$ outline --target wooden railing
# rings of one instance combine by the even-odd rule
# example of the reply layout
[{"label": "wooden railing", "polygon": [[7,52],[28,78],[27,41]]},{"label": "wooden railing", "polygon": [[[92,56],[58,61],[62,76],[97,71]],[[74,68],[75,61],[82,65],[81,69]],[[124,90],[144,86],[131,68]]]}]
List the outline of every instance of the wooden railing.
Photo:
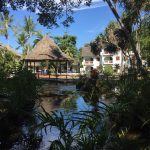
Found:
[{"label": "wooden railing", "polygon": [[85,61],[85,65],[89,65],[93,64],[93,61]]},{"label": "wooden railing", "polygon": [[112,64],[114,62],[111,60],[106,60],[105,59],[104,64]]}]

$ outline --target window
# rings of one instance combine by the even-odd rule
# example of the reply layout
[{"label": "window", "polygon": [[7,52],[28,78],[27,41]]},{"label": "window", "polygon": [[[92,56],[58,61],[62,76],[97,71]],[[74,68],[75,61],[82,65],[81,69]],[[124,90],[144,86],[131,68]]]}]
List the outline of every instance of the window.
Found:
[{"label": "window", "polygon": [[100,58],[95,59],[98,61],[100,61]]},{"label": "window", "polygon": [[111,57],[105,57],[104,59],[104,63],[108,63],[108,64],[113,62],[113,58]]},{"label": "window", "polygon": [[104,54],[108,54],[108,50],[107,52],[105,49]]},{"label": "window", "polygon": [[116,56],[116,60],[119,61],[120,59],[120,57],[118,56]]}]

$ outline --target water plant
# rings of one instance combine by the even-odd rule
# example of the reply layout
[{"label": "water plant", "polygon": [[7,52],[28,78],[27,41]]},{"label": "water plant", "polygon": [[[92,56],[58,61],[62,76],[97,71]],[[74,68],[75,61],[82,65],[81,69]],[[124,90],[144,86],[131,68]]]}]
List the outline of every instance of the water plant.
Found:
[{"label": "water plant", "polygon": [[105,144],[109,134],[108,130],[107,130],[104,122],[102,123],[103,114],[99,111],[81,111],[77,113],[70,114],[71,117],[68,117],[60,112],[54,111],[51,114],[47,113],[43,108],[43,113],[39,113],[38,116],[41,122],[39,125],[40,128],[44,128],[46,132],[46,130],[48,126],[51,130],[55,127],[59,132],[58,138],[56,140],[52,141],[50,145],[50,149],[67,150],[79,149],[85,150],[83,149],[88,149],[90,150],[98,148],[102,148]]}]

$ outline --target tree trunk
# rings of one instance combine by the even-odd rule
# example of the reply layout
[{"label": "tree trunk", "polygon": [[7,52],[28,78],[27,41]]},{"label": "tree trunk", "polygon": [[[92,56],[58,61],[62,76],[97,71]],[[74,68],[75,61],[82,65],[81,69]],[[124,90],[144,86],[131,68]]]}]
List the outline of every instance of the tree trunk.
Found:
[{"label": "tree trunk", "polygon": [[140,69],[142,66],[142,62],[137,50],[136,49],[136,44],[135,46],[134,41],[131,35],[127,30],[122,22],[120,17],[117,12],[110,0],[106,0],[106,1],[110,8],[117,20],[123,30],[125,31],[126,35],[127,36],[130,43],[133,51],[135,55],[137,62],[137,67]]}]

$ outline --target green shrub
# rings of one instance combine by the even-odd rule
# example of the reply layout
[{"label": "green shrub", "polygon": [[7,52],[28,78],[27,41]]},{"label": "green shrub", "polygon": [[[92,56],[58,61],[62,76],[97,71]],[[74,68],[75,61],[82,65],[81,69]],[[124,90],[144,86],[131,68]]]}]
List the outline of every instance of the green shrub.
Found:
[{"label": "green shrub", "polygon": [[104,68],[104,72],[103,70],[104,75],[109,76],[113,75],[113,69],[111,65],[106,65]]},{"label": "green shrub", "polygon": [[59,150],[63,150],[80,149],[84,150],[90,149],[88,150],[97,149],[101,149],[104,147],[109,135],[109,129],[108,131],[104,122],[102,123],[103,116],[100,111],[81,111],[75,114],[69,114],[70,118],[67,117],[60,112],[55,111],[50,114],[48,113],[43,109],[43,114],[41,113],[38,114],[39,118],[41,121],[40,125],[39,123],[39,128],[45,128],[45,131],[48,126],[49,126],[51,131],[54,127],[59,130],[59,134],[57,139],[51,142],[50,148],[51,150],[55,149]]},{"label": "green shrub", "polygon": [[27,110],[33,107],[35,103],[35,101],[38,97],[38,92],[37,90],[38,82],[34,74],[31,74],[33,73],[25,69],[24,70],[20,70],[16,73],[15,77],[10,80],[9,90],[11,94],[10,93],[9,100],[10,98],[10,103],[13,109],[26,110]]},{"label": "green shrub", "polygon": [[0,102],[3,103],[3,106],[8,113],[13,115],[20,116],[26,113],[31,110],[34,106],[35,102],[38,97],[38,86],[39,84],[34,74],[26,69],[22,69],[24,70],[19,70],[14,77],[6,80],[5,83],[6,83],[4,88],[7,96],[7,101]]},{"label": "green shrub", "polygon": [[[116,102],[112,106],[110,114],[110,117],[116,125],[116,129],[119,130],[122,128],[126,128],[130,130],[131,131],[135,131],[139,132],[140,131],[143,135],[144,136],[149,136],[150,134],[150,121],[149,123],[150,115],[150,100],[149,102],[150,94],[149,90],[150,88],[150,81],[147,77],[147,79],[138,80],[130,79],[126,79],[122,81],[118,81],[118,85],[115,87],[117,88],[116,93]],[[117,110],[112,108],[117,108]]]}]

